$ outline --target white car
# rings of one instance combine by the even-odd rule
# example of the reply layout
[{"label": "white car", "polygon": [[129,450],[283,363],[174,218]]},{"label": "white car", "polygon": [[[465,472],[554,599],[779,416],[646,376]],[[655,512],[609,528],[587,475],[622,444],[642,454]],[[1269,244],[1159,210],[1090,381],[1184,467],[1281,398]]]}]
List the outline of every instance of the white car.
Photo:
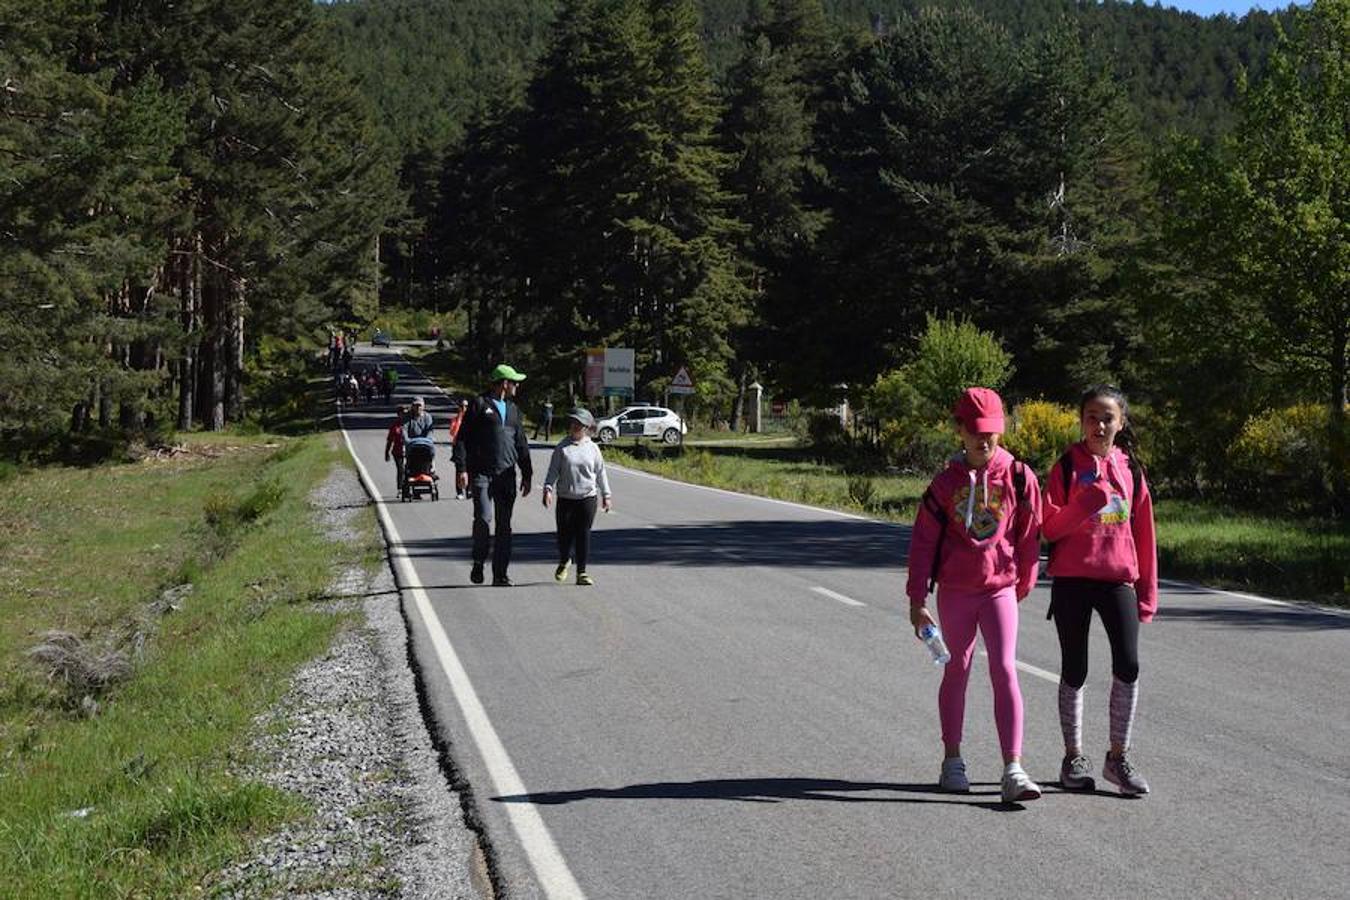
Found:
[{"label": "white car", "polygon": [[644,437],[658,439],[669,445],[679,444],[689,429],[679,415],[667,408],[650,406],[629,406],[619,411],[616,415],[596,421],[596,435],[601,443],[608,444],[620,437]]}]

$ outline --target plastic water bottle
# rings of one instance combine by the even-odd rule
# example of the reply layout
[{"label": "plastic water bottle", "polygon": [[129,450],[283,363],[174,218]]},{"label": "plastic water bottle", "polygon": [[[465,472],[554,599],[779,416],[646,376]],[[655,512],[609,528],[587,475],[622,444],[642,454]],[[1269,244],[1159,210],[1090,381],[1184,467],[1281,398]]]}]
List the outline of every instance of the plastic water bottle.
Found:
[{"label": "plastic water bottle", "polygon": [[920,631],[920,637],[932,656],[934,665],[941,666],[950,662],[951,656],[940,630],[936,625],[930,624],[924,626]]}]

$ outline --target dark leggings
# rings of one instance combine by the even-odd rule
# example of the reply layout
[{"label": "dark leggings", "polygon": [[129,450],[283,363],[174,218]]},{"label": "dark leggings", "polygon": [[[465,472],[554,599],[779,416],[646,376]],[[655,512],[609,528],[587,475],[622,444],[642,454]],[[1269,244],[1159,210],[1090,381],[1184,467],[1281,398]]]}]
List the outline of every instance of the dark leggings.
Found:
[{"label": "dark leggings", "polygon": [[1124,683],[1134,683],[1139,675],[1138,645],[1139,623],[1136,595],[1132,585],[1088,579],[1055,577],[1052,585],[1051,604],[1061,649],[1061,680],[1075,689],[1081,688],[1087,678],[1089,657],[1089,635],[1092,613],[1096,612],[1103,622],[1111,649],[1113,674]]},{"label": "dark leggings", "polygon": [[559,497],[557,501],[556,512],[557,533],[560,565],[567,562],[575,544],[575,559],[578,573],[585,572],[589,553],[590,534],[597,510],[597,496],[583,499],[571,499]]}]

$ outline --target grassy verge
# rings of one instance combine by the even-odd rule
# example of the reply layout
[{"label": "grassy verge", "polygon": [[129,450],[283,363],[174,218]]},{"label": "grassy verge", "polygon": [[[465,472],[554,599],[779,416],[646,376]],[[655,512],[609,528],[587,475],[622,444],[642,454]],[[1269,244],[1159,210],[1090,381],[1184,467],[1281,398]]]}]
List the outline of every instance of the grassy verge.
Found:
[{"label": "grassy verge", "polygon": [[[313,608],[345,554],[371,561],[374,550],[346,550],[325,540],[311,521],[308,493],[344,456],[328,438],[191,437],[185,455],[81,470],[52,468],[29,471],[0,485],[0,576],[8,592],[0,616],[0,896],[186,896],[250,837],[299,812],[293,800],[263,786],[240,781],[229,774],[253,718],[276,699],[296,665],[326,649],[341,619]],[[184,584],[192,587],[169,608],[161,591]],[[46,638],[46,665],[29,655]],[[54,628],[69,636],[47,639]]]},{"label": "grassy verge", "polygon": [[1287,519],[1240,513],[1212,505],[1163,500],[1156,510],[1160,569],[1165,576],[1202,582],[1213,586],[1345,606],[1350,604],[1350,532],[1322,521]]},{"label": "grassy verge", "polygon": [[452,396],[475,396],[484,390],[485,385],[479,384],[475,386],[479,379],[466,363],[463,357],[451,348],[439,351],[429,348],[407,348],[404,352],[406,358],[415,364],[420,372]]},{"label": "grassy verge", "polygon": [[667,452],[646,446],[636,449],[620,444],[607,446],[604,453],[617,463],[683,481],[874,516],[891,521],[912,522],[928,479],[898,475],[851,475],[841,468],[815,460],[809,451],[793,446],[753,446],[743,442],[718,446],[687,447],[681,452]]},{"label": "grassy verge", "polygon": [[[1163,500],[1157,510],[1160,569],[1165,577],[1198,581],[1212,586],[1350,606],[1350,532],[1319,522],[1240,514],[1211,505]],[[911,524],[928,479],[894,475],[851,476],[840,467],[813,459],[810,452],[794,447],[727,446],[687,447],[681,454],[614,444],[605,453],[617,463],[679,480],[858,513]]]}]

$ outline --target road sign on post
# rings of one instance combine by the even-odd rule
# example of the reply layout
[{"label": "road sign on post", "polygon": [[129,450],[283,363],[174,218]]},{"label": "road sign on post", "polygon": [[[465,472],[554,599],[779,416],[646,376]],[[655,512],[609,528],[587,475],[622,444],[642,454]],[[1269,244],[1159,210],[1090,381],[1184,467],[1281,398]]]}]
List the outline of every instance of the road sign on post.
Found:
[{"label": "road sign on post", "polygon": [[589,348],[586,352],[586,363],[584,375],[584,390],[585,396],[593,398],[602,396],[604,392],[605,366],[605,348]]},{"label": "road sign on post", "polygon": [[606,396],[633,397],[634,390],[635,351],[629,348],[607,348],[604,352],[604,368],[603,391]]},{"label": "road sign on post", "polygon": [[678,395],[690,395],[695,393],[694,383],[691,378],[686,367],[681,367],[671,382],[668,388],[668,393]]}]

